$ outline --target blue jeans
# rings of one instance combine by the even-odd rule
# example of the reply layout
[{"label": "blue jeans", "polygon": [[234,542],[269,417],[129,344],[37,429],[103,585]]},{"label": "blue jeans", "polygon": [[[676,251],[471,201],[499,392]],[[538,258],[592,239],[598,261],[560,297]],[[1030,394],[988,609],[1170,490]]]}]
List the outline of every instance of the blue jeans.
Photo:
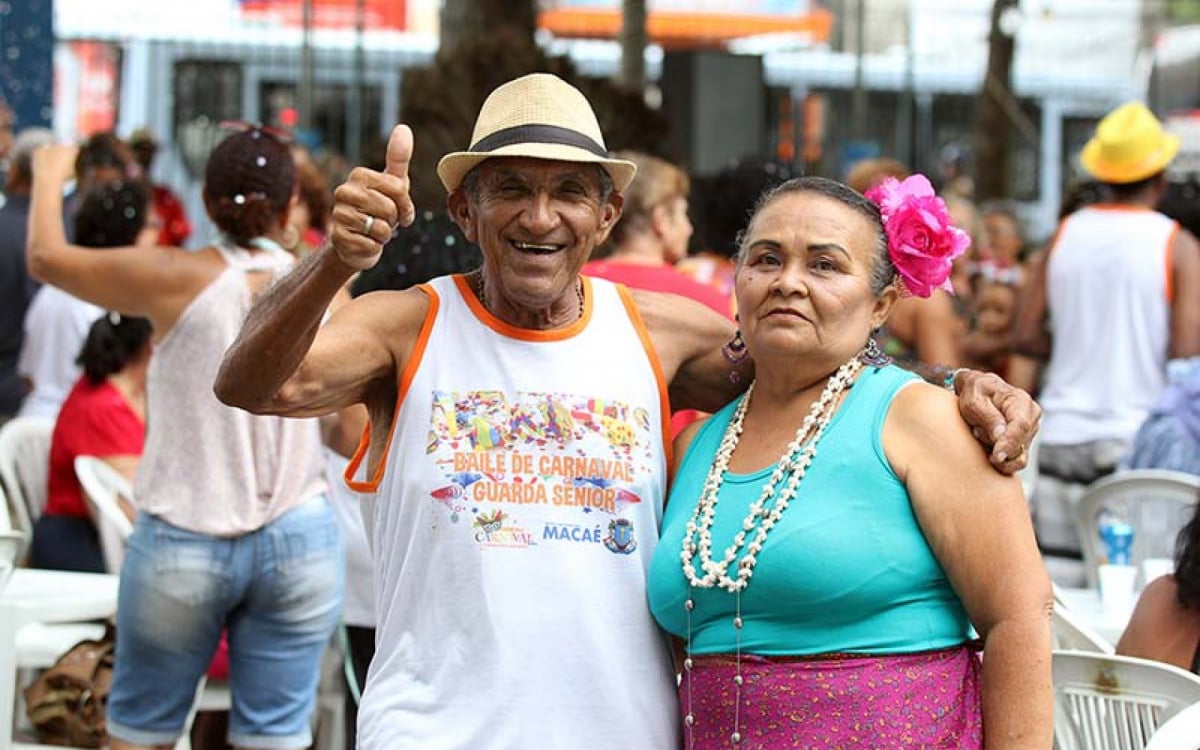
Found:
[{"label": "blue jeans", "polygon": [[127,549],[120,582],[115,672],[106,710],[109,735],[141,746],[172,744],[183,731],[199,679],[207,669],[223,628],[228,630],[232,706],[228,739],[234,746],[287,749],[307,747],[311,742],[309,722],[315,699],[320,659],[339,617],[343,587],[342,541],[339,528],[325,498],[318,496],[258,530],[230,539],[189,532],[148,514],[139,515]]}]

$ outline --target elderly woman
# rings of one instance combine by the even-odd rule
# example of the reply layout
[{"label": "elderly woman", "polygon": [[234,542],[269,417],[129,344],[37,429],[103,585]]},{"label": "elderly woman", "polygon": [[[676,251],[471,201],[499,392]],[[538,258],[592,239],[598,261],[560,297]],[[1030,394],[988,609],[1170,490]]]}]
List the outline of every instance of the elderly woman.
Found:
[{"label": "elderly woman", "polygon": [[237,131],[217,145],[207,162],[203,196],[209,217],[222,233],[219,243],[195,252],[174,248],[131,246],[96,252],[68,243],[62,227],[62,185],[70,175],[74,150],[60,145],[36,153],[28,264],[36,278],[106,309],[150,319],[156,340],[147,378],[146,412],[151,414],[134,486],[139,511],[121,574],[116,663],[106,722],[113,750],[173,746],[185,726],[198,681],[208,667],[223,628],[229,629],[232,701],[229,740],[237,747],[306,748],[311,742],[309,719],[314,703],[319,661],[340,612],[343,576],[341,538],[328,503],[316,421],[252,416],[220,404],[211,389],[223,351],[233,340],[254,297],[295,259],[280,246],[294,189],[294,164],[282,135],[250,124],[236,124]]},{"label": "elderly woman", "polygon": [[[1050,584],[1039,557],[1019,482],[993,471],[948,394],[889,364],[870,340],[903,292],[922,295],[947,282],[952,258],[967,244],[923,178],[885,182],[878,193],[882,208],[847,187],[821,178],[794,179],[763,196],[742,243],[736,285],[742,339],[757,366],[749,392],[675,440],[675,479],[647,589],[654,616],[686,649],[679,692],[687,748],[878,747],[1050,747],[1052,733]],[[973,628],[983,639],[982,664],[972,648]],[[927,243],[919,256],[912,252],[914,229]]]}]

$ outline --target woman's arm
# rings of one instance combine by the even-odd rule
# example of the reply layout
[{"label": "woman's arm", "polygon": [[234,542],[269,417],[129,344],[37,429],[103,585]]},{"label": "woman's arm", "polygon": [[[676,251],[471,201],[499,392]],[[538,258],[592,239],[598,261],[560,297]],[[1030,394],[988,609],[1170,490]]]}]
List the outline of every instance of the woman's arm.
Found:
[{"label": "woman's arm", "polygon": [[1050,748],[1053,734],[1050,616],[1053,604],[1052,588],[1036,547],[1033,530],[1019,481],[996,473],[959,416],[954,399],[948,393],[924,384],[913,384],[899,393],[888,415],[883,432],[884,449],[890,463],[907,488],[921,529],[985,644],[982,681],[985,742],[987,748]]},{"label": "woman's arm", "polygon": [[30,274],[41,281],[60,288],[77,297],[109,310],[151,318],[160,337],[169,328],[189,301],[218,272],[196,256],[180,249],[155,247],[87,248],[68,243],[63,224],[63,190],[72,173],[76,148],[53,144],[38,150],[34,156],[34,174],[27,256]]}]

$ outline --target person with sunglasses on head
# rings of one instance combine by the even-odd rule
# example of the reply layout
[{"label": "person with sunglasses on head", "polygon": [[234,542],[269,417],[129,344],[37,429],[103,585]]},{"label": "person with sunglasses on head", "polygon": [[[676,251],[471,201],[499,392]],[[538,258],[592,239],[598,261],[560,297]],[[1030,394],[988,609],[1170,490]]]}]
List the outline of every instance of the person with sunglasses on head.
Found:
[{"label": "person with sunglasses on head", "polygon": [[343,587],[342,540],[328,501],[317,421],[250,415],[217,402],[211,386],[224,350],[232,342],[253,299],[295,260],[280,244],[294,198],[294,165],[287,140],[256,126],[243,125],[216,146],[207,162],[203,195],[208,216],[222,233],[218,243],[193,253],[177,248],[132,246],[96,253],[68,244],[62,227],[61,188],[70,177],[76,149],[53,145],[36,152],[28,263],[33,276],[108,310],[151,320],[156,346],[147,375],[147,433],[134,485],[138,514],[121,573],[114,680],[107,706],[107,729],[114,749],[173,746],[185,727],[198,681],[209,665],[223,628],[228,630],[232,696],[229,739],[236,747],[305,748],[312,742],[309,720],[314,704],[319,661],[339,616]]},{"label": "person with sunglasses on head", "polygon": [[[483,268],[405,290],[368,293],[341,307],[322,327],[323,309],[358,269],[374,267],[395,227],[412,223],[417,213],[407,189],[413,135],[405,125],[392,131],[384,172],[358,168],[336,192],[330,244],[308,257],[255,304],[214,385],[222,401],[255,412],[308,417],[365,402],[372,422],[346,475],[361,492],[376,573],[377,645],[359,712],[359,747],[368,750],[416,748],[679,748],[680,733],[668,647],[646,608],[646,570],[657,539],[666,487],[669,408],[713,410],[745,388],[753,366],[739,355],[732,321],[692,299],[620,286],[579,272],[619,219],[635,166],[608,154],[592,107],[580,91],[553,75],[532,74],[505,83],[490,94],[479,112],[469,150],[448,154],[437,165],[451,217],[483,252]],[[975,384],[966,400],[990,415],[971,420],[999,441],[992,460],[1009,471],[1022,464],[1018,447],[1030,439],[1037,407],[1020,395],[990,376],[962,375],[960,385]],[[990,395],[1008,405],[1002,417]]]}]

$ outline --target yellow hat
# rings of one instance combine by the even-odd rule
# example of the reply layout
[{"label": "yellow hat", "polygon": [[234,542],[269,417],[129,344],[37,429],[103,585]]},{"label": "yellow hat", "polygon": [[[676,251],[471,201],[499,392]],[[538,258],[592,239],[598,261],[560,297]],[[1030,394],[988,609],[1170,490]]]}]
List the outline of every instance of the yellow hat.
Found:
[{"label": "yellow hat", "polygon": [[1098,124],[1095,134],[1082,150],[1081,161],[1084,167],[1092,176],[1105,183],[1126,184],[1140,181],[1163,171],[1176,155],[1180,146],[1180,137],[1165,132],[1157,118],[1141,102],[1129,102],[1106,115]]},{"label": "yellow hat", "polygon": [[486,159],[497,157],[523,157],[570,162],[595,163],[607,170],[618,192],[629,185],[637,167],[630,161],[609,158],[597,120],[590,104],[579,90],[554,75],[535,73],[508,82],[495,89],[484,102],[478,115],[468,151],[449,153],[438,162],[437,173],[448,192],[457,189],[466,173]]}]

